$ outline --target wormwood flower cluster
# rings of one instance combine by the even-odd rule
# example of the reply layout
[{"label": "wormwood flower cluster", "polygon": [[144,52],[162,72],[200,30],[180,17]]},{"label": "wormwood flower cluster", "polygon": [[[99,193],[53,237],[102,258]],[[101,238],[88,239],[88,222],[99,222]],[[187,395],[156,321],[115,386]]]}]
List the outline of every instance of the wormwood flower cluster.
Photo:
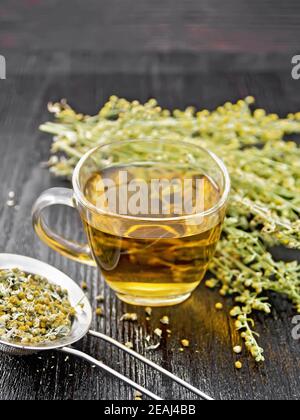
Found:
[{"label": "wormwood flower cluster", "polygon": [[41,344],[54,341],[59,338],[68,336],[71,331],[72,322],[75,312],[70,303],[68,297],[68,292],[56,285],[50,283],[45,279],[36,275],[30,275],[22,272],[18,269],[11,270],[0,270],[0,339],[5,341],[19,343],[27,345]]},{"label": "wormwood flower cluster", "polygon": [[175,143],[185,140],[193,141],[198,144],[213,151],[223,159],[229,170],[232,182],[232,193],[223,235],[215,258],[210,268],[213,278],[207,281],[207,287],[219,287],[222,296],[233,296],[235,305],[230,314],[236,319],[236,327],[241,333],[247,348],[258,363],[264,360],[263,350],[258,344],[252,317],[253,311],[260,311],[269,314],[272,309],[265,292],[273,291],[288,297],[300,313],[300,265],[296,262],[275,261],[269,250],[273,245],[282,245],[288,248],[300,249],[300,149],[295,142],[286,140],[289,135],[300,132],[300,113],[292,114],[281,120],[277,114],[268,114],[262,108],[252,111],[251,107],[254,103],[254,98],[249,97],[234,104],[229,102],[213,111],[204,110],[198,111],[191,107],[183,111],[176,110],[172,112],[162,109],[154,99],[142,105],[137,101],[130,102],[113,96],[105,105],[96,116],[88,116],[76,113],[65,101],[49,105],[49,111],[55,114],[56,120],[42,125],[41,130],[55,136],[52,148],[53,155],[49,162],[50,169],[56,175],[70,178],[77,163],[85,152],[112,139],[119,140],[154,138],[171,140]]}]

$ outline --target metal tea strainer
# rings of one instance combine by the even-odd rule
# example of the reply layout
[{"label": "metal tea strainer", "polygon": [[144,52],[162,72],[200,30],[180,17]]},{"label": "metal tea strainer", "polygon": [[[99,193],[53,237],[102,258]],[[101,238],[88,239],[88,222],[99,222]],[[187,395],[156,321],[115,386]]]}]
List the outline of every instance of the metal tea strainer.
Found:
[{"label": "metal tea strainer", "polygon": [[83,338],[87,334],[94,337],[99,338],[109,343],[155,369],[202,398],[206,400],[214,400],[198,389],[136,352],[130,349],[107,335],[90,330],[92,319],[92,311],[90,303],[82,290],[73,280],[63,273],[55,268],[47,264],[37,260],[22,256],[9,254],[0,254],[0,268],[7,269],[18,268],[25,272],[39,275],[47,279],[51,282],[68,290],[70,303],[76,307],[80,301],[82,309],[77,310],[77,315],[73,323],[70,335],[51,343],[35,346],[25,346],[0,340],[0,351],[15,356],[31,355],[38,352],[55,350],[75,356],[83,359],[111,374],[139,391],[155,400],[163,400],[160,397],[96,359],[86,354],[71,347],[70,346]]}]

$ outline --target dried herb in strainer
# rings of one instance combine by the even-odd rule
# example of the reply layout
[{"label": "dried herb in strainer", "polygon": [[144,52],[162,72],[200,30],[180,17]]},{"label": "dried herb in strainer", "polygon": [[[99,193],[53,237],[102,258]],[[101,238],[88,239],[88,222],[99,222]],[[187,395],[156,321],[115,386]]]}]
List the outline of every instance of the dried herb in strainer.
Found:
[{"label": "dried herb in strainer", "polygon": [[56,339],[68,336],[71,332],[72,322],[76,312],[69,302],[68,292],[60,287],[37,275],[27,274],[17,269],[0,269],[0,339],[4,341],[18,343],[26,345],[37,345],[55,341]]}]

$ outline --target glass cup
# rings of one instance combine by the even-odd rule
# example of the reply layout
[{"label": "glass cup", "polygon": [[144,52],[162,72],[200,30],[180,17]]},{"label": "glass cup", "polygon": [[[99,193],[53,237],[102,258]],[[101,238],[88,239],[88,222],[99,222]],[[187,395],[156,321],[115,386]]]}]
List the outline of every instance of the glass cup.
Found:
[{"label": "glass cup", "polygon": [[[73,190],[64,188],[54,188],[43,193],[34,205],[33,212],[33,225],[38,236],[49,246],[63,255],[82,263],[98,267],[107,283],[117,294],[120,299],[130,304],[149,306],[167,306],[180,303],[187,299],[196,288],[204,277],[214,253],[221,234],[230,188],[230,179],[226,168],[221,160],[212,153],[192,141],[175,142],[169,141],[143,139],[106,143],[88,152],[78,163],[73,176]],[[43,216],[43,209],[58,204],[66,205],[77,209],[81,217],[89,244],[80,244],[65,238],[51,230]]]}]

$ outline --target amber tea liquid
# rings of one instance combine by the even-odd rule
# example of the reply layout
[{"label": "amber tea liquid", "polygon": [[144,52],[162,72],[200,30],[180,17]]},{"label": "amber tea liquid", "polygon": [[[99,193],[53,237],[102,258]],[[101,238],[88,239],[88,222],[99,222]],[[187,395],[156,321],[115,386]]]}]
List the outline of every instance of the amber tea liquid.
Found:
[{"label": "amber tea liquid", "polygon": [[[186,221],[176,218],[171,205],[170,210],[171,214],[140,214],[140,222],[135,214],[131,221],[125,218],[96,214],[84,222],[90,246],[96,261],[110,287],[115,291],[122,300],[132,304],[159,306],[164,305],[171,305],[184,301],[199,284],[205,275],[208,265],[214,254],[221,233],[222,217],[209,218],[200,220],[196,217],[189,216]],[[144,166],[113,167],[98,173],[94,173],[87,182],[85,188],[85,196],[90,203],[97,205],[99,197],[110,188],[103,186],[102,179],[111,179],[117,185],[121,184],[118,176],[121,170],[126,170],[128,174],[128,182],[134,179],[144,179],[150,186],[150,179],[201,179],[203,183],[202,194],[203,211],[211,209],[220,200],[220,192],[218,188],[210,178],[200,173],[185,170]]]}]

